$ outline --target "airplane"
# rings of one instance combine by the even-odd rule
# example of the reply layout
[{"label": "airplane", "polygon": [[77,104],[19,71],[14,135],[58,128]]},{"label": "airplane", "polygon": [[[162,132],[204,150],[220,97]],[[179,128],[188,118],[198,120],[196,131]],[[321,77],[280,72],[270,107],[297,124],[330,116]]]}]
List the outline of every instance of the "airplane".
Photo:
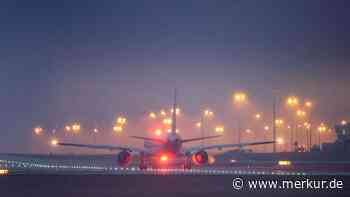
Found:
[{"label": "airplane", "polygon": [[126,166],[130,164],[134,156],[139,155],[139,168],[143,170],[149,167],[156,168],[175,166],[181,166],[185,169],[191,169],[193,165],[198,166],[202,166],[209,163],[209,156],[207,151],[213,149],[221,150],[227,148],[242,148],[248,146],[276,143],[273,141],[264,141],[247,143],[233,144],[202,145],[185,148],[183,144],[191,142],[211,139],[220,137],[220,135],[202,137],[186,139],[182,139],[180,135],[176,131],[176,111],[177,107],[176,98],[176,90],[175,88],[174,99],[174,103],[172,107],[172,113],[171,130],[168,134],[165,139],[161,139],[149,137],[133,136],[129,136],[132,138],[144,140],[144,148],[131,147],[127,146],[105,145],[79,144],[71,143],[58,142],[54,145],[88,148],[95,149],[101,149],[113,151],[120,151],[117,156],[117,161],[120,166]]}]

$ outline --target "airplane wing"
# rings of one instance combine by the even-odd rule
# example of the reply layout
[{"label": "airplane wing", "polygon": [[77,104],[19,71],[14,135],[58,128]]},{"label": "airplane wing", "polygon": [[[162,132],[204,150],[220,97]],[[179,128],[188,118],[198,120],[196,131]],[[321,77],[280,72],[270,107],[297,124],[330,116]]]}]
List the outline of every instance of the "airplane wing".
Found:
[{"label": "airplane wing", "polygon": [[126,147],[110,145],[98,145],[86,144],[82,144],[68,143],[58,142],[57,145],[62,146],[69,146],[74,147],[89,148],[94,149],[111,150],[109,151],[118,150],[127,150],[127,151],[140,153],[141,152],[147,152],[147,150],[145,150],[138,148],[130,147]]},{"label": "airplane wing", "polygon": [[141,140],[150,141],[163,144],[165,143],[165,141],[161,139],[153,138],[144,137],[136,136],[130,136],[130,138],[141,139]]},{"label": "airplane wing", "polygon": [[206,139],[210,139],[219,137],[222,135],[215,135],[217,136],[212,136],[204,137],[194,138],[186,139],[182,140],[182,144],[183,143],[189,142],[202,140]]},{"label": "airplane wing", "polygon": [[192,154],[192,153],[204,150],[215,149],[221,150],[225,148],[233,148],[238,147],[236,148],[241,148],[245,146],[250,146],[257,145],[268,144],[275,143],[275,141],[262,141],[260,142],[243,143],[239,144],[221,144],[213,145],[203,146],[199,146],[188,148],[184,148],[185,152],[188,153]]}]

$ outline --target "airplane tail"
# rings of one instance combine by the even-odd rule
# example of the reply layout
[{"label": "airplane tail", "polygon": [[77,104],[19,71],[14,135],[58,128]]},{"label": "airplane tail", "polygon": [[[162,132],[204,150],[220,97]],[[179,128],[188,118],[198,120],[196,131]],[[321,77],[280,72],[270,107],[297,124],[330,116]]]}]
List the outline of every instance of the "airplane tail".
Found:
[{"label": "airplane tail", "polygon": [[174,90],[174,102],[172,110],[172,119],[171,124],[172,122],[171,129],[171,133],[176,133],[176,117],[177,101],[176,99],[177,93],[176,87]]}]

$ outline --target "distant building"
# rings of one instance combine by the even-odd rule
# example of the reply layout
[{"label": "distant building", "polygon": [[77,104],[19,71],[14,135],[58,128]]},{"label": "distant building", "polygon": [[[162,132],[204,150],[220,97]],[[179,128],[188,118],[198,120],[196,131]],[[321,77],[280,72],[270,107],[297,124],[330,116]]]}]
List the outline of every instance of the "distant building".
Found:
[{"label": "distant building", "polygon": [[342,142],[349,141],[350,139],[350,123],[348,123],[344,125],[336,125],[335,128],[337,140],[336,141]]},{"label": "distant building", "polygon": [[322,144],[321,149],[321,151],[328,152],[334,152],[338,154],[345,153],[347,153],[350,149],[350,123],[343,125],[336,125],[335,127],[336,137],[336,141],[333,143],[326,143]]}]

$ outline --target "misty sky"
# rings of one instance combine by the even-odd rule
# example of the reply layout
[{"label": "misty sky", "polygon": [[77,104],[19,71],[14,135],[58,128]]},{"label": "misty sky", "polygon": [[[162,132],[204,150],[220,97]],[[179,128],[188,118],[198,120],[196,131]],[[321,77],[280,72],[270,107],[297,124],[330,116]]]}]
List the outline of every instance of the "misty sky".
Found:
[{"label": "misty sky", "polygon": [[10,0],[0,2],[0,120],[1,124],[0,139],[0,152],[18,152],[27,151],[32,142],[32,127],[38,124],[53,127],[72,120],[104,122],[112,121],[116,114],[123,112],[131,119],[136,119],[149,110],[172,105],[172,88],[177,87],[179,91],[179,103],[188,113],[196,115],[201,107],[210,106],[219,113],[224,114],[230,106],[231,93],[236,90],[244,90],[249,92],[252,102],[262,110],[268,112],[271,101],[271,90],[278,90],[282,98],[290,93],[317,100],[316,115],[325,120],[336,120],[342,118],[349,118],[350,104],[349,100],[350,68],[350,17],[348,1],[288,1],[204,0],[190,1],[186,0],[132,1],[125,0],[97,1],[78,0],[70,1]]}]

